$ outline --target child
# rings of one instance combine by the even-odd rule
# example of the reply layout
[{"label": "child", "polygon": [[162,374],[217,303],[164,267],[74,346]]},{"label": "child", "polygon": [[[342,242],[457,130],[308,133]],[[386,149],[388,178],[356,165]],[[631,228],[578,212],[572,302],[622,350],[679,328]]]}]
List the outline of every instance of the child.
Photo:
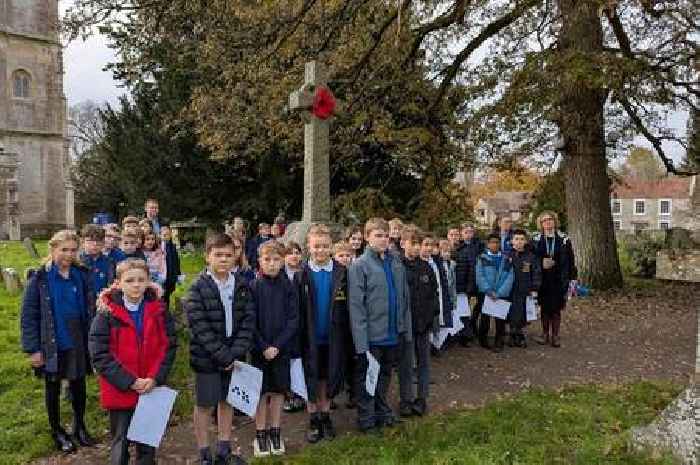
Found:
[{"label": "child", "polygon": [[544,211],[536,218],[539,231],[533,239],[534,252],[542,262],[542,283],[538,298],[541,308],[542,337],[536,340],[539,344],[550,344],[556,348],[560,347],[559,331],[561,320],[561,312],[566,306],[569,283],[575,274],[575,263],[572,245],[568,235],[558,230],[559,224],[558,217],[554,211]]},{"label": "child", "polygon": [[354,251],[349,243],[341,241],[334,244],[333,249],[333,256],[335,260],[342,265],[347,268],[353,260],[354,256]]},{"label": "child", "polygon": [[154,282],[162,286],[164,285],[166,277],[167,269],[166,257],[164,252],[160,246],[160,238],[152,231],[144,234],[144,243],[143,252],[146,257],[146,261],[150,274],[150,279]]},{"label": "child", "polygon": [[[451,289],[449,279],[448,270],[440,253],[439,243],[435,235],[429,234],[424,237],[422,247],[426,248],[426,254],[431,254],[427,261],[434,273],[438,284],[439,312],[437,323],[432,331],[438,331],[442,328],[451,328],[453,324],[452,317],[452,305]],[[431,350],[435,356],[440,356],[440,349]]]},{"label": "child", "polygon": [[270,239],[271,229],[269,223],[260,223],[258,226],[258,234],[255,236],[247,240],[246,245],[246,249],[245,253],[248,261],[254,272],[258,270],[258,262],[257,262],[259,246]]},{"label": "child", "polygon": [[99,295],[102,290],[110,285],[114,279],[115,267],[115,263],[107,256],[102,253],[105,240],[105,231],[102,227],[92,224],[88,224],[82,229],[83,247],[83,251],[81,255],[81,260],[86,267],[91,270],[90,279],[90,284],[95,295]]},{"label": "child", "polygon": [[451,303],[451,307],[454,311],[456,304],[456,276],[455,272],[456,264],[454,260],[452,259],[453,249],[449,240],[443,239],[439,243],[439,254],[442,261],[447,276],[448,284],[448,289]]},{"label": "child", "polygon": [[364,251],[365,245],[364,241],[363,236],[362,228],[358,226],[352,226],[347,229],[345,235],[344,240],[349,243],[353,251],[353,260],[361,256]]},{"label": "child", "polygon": [[[302,250],[300,245],[293,241],[289,241],[286,246],[284,259],[285,263],[284,270],[284,274],[298,289],[298,284],[299,280],[298,276],[302,270]],[[296,393],[288,392],[286,396],[283,411],[291,413],[304,410],[306,405],[304,399]],[[295,346],[290,355],[290,359],[301,358],[300,349],[300,345],[301,335],[299,330],[297,336]],[[300,328],[302,324],[300,320],[299,324]]]},{"label": "child", "polygon": [[312,225],[307,234],[307,243],[310,256],[300,275],[302,329],[301,338],[301,352],[304,364],[309,401],[307,407],[310,416],[307,437],[307,442],[314,443],[324,438],[333,439],[336,434],[330,415],[331,399],[342,389],[344,381],[344,371],[347,365],[346,356],[350,338],[347,293],[347,272],[345,267],[331,259],[332,243],[329,228],[324,225]]},{"label": "child", "polygon": [[113,262],[115,266],[120,262],[126,258],[123,252],[119,247],[121,239],[121,235],[119,227],[115,224],[110,224],[105,226],[105,240],[103,248],[103,254],[110,258]]},{"label": "child", "polygon": [[509,318],[511,333],[511,346],[527,348],[527,340],[524,331],[527,322],[526,313],[526,303],[528,295],[536,299],[542,280],[542,273],[540,261],[528,246],[528,240],[527,233],[521,229],[516,229],[513,233],[512,245],[513,249],[510,255],[514,273],[514,282],[511,295],[511,306],[509,314]]},{"label": "child", "polygon": [[[258,253],[260,269],[260,277],[251,284],[256,316],[255,344],[252,353],[252,364],[263,371],[263,384],[255,418],[256,430],[256,437],[253,443],[255,457],[285,454],[285,445],[281,437],[280,420],[284,395],[290,388],[290,354],[297,336],[299,313],[299,303],[297,290],[293,283],[280,273],[283,266],[284,247],[277,241],[267,241],[260,246]],[[270,427],[268,429],[268,415]]]},{"label": "child", "polygon": [[[96,298],[90,285],[89,271],[77,262],[78,238],[73,231],[63,230],[54,234],[49,242],[49,255],[44,264],[28,279],[21,308],[21,336],[22,350],[29,356],[29,362],[37,375],[45,378],[45,402],[54,443],[57,449],[65,454],[76,451],[75,440],[82,446],[91,446],[95,443],[86,428],[84,421],[86,402],[86,387],[85,378],[90,369],[87,342],[89,326],[93,316]],[[61,425],[60,416],[60,390],[62,380],[68,380],[74,417],[72,435],[68,435]]]},{"label": "child", "polygon": [[[500,252],[501,238],[499,234],[493,233],[488,236],[487,245],[487,251],[478,257],[476,269],[476,279],[479,290],[485,294],[485,298],[495,300],[509,298],[512,288],[514,277],[512,265],[509,259]],[[496,335],[493,351],[499,353],[503,351],[505,330],[505,320],[496,318]],[[481,337],[485,338],[490,326],[490,316],[482,313],[480,327]]]},{"label": "child", "polygon": [[172,240],[172,231],[169,224],[165,223],[160,226],[160,231],[161,247],[165,254],[166,266],[166,270],[164,282],[164,294],[163,298],[166,308],[169,309],[170,297],[175,290],[177,284],[180,278],[181,271],[180,266],[180,258],[176,247]]},{"label": "child", "polygon": [[393,252],[401,256],[403,252],[400,245],[401,233],[404,227],[403,222],[398,218],[394,218],[389,221],[389,249]]},{"label": "child", "polygon": [[[440,309],[438,298],[438,284],[435,274],[428,263],[432,250],[430,241],[423,246],[425,234],[416,230],[403,231],[402,236],[402,247],[405,253],[403,262],[406,269],[407,281],[410,292],[410,300],[413,336],[413,344],[402,349],[399,378],[400,382],[400,412],[401,416],[424,415],[427,410],[427,401],[429,393],[430,367],[430,334],[434,327],[434,321],[438,317]],[[415,352],[417,360],[417,373],[418,377],[417,398],[413,394],[413,356]]]},{"label": "child", "polygon": [[121,249],[123,253],[125,258],[137,258],[146,261],[145,253],[139,248],[140,242],[140,236],[136,233],[126,232],[126,231],[122,233]]},{"label": "child", "polygon": [[149,234],[154,232],[154,230],[153,223],[148,219],[143,219],[139,221],[139,227],[143,233],[144,235]]},{"label": "child", "polygon": [[233,242],[229,236],[217,233],[207,237],[205,246],[207,267],[192,284],[183,302],[183,307],[187,315],[190,334],[190,365],[195,373],[195,391],[194,428],[199,451],[201,465],[210,465],[214,463],[209,446],[208,433],[213,407],[217,408],[218,437],[216,463],[246,464],[239,455],[231,455],[231,435],[233,410],[226,400],[230,383],[231,373],[236,361],[244,361],[253,343],[256,319],[253,298],[246,279],[241,275],[232,272],[235,254]]},{"label": "child", "polygon": [[249,282],[255,279],[255,273],[247,261],[244,251],[244,247],[245,241],[237,236],[232,236],[232,239],[234,251],[234,258],[233,273],[240,274]]},{"label": "child", "polygon": [[[364,225],[368,246],[362,256],[353,262],[348,273],[348,290],[350,318],[355,351],[357,355],[355,380],[357,384],[356,393],[358,397],[358,425],[360,430],[366,432],[373,429],[395,424],[396,420],[387,402],[387,396],[393,368],[398,359],[398,346],[400,337],[404,338],[404,344],[412,341],[411,317],[409,303],[410,297],[404,268],[398,257],[389,252],[389,225],[383,218],[372,218]],[[368,352],[378,361],[380,368],[376,390],[373,397],[364,388],[368,365]]]},{"label": "child", "polygon": [[[145,262],[131,258],[120,262],[116,271],[116,286],[102,295],[99,310],[90,328],[89,347],[94,367],[99,374],[101,407],[109,411],[110,430],[112,436],[110,464],[127,464],[129,460],[127,433],[139,396],[149,392],[156,386],[164,385],[175,360],[177,343],[174,320],[152,290],[148,288],[149,270]],[[136,443],[137,463],[144,465],[156,465],[155,448],[141,443]]]},{"label": "child", "polygon": [[137,234],[141,230],[139,224],[139,219],[133,216],[126,216],[122,221],[122,232],[130,234]]},{"label": "child", "polygon": [[[464,346],[468,346],[470,336],[477,334],[477,321],[480,313],[484,298],[483,293],[478,292],[476,284],[475,270],[477,257],[483,252],[483,242],[478,239],[475,235],[475,229],[472,223],[463,223],[461,226],[461,241],[457,247],[454,257],[456,264],[455,270],[456,286],[456,290],[458,294],[465,294],[467,298],[476,297],[476,304],[473,308],[471,317],[464,320],[465,328],[460,339],[460,343]],[[479,339],[481,346],[486,345],[485,339]]]}]

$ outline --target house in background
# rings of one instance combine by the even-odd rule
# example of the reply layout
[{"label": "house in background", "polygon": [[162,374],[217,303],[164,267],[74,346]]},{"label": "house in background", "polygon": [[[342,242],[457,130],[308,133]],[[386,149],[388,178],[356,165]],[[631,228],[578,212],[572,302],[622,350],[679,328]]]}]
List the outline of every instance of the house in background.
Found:
[{"label": "house in background", "polygon": [[626,178],[615,184],[612,189],[610,201],[614,227],[616,231],[635,232],[646,230],[662,230],[678,227],[693,230],[697,228],[699,223],[697,205],[694,206],[693,198],[697,198],[696,188],[697,176],[691,177],[678,177],[670,176],[665,178],[649,181],[632,178]]},{"label": "house in background", "polygon": [[475,204],[474,211],[474,217],[480,226],[490,228],[498,217],[508,216],[515,222],[522,221],[528,209],[532,194],[525,191],[512,191],[508,192],[498,192],[489,197],[479,198]]}]

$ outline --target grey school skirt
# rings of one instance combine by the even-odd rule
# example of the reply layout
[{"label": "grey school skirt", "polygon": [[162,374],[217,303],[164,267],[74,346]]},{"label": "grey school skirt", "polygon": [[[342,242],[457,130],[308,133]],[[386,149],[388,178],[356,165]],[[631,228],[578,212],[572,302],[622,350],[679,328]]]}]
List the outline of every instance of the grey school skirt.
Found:
[{"label": "grey school skirt", "polygon": [[83,325],[82,321],[78,319],[66,321],[67,328],[73,344],[73,348],[68,350],[58,352],[58,371],[55,373],[47,373],[46,376],[49,381],[57,381],[65,379],[71,381],[83,378],[88,374],[89,370],[87,348],[85,345],[85,338],[83,332]]}]

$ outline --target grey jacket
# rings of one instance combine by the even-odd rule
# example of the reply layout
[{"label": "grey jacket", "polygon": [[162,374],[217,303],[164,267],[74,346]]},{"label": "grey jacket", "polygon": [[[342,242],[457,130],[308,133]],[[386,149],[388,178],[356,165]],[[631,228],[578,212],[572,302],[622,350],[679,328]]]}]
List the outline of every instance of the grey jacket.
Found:
[{"label": "grey jacket", "polygon": [[[380,341],[387,336],[389,320],[388,309],[388,289],[382,261],[376,252],[368,246],[362,255],[351,264],[348,270],[348,284],[349,310],[352,332],[356,353],[361,354],[368,351],[372,342]],[[412,341],[412,329],[410,299],[406,273],[403,263],[398,255],[392,254],[392,272],[398,300],[397,328],[400,337],[407,341]]]}]

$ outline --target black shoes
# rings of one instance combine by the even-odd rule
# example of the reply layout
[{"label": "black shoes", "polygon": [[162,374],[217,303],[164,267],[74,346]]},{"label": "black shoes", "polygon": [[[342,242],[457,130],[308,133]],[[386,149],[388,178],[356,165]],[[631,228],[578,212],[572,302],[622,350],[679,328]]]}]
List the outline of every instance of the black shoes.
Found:
[{"label": "black shoes", "polygon": [[321,413],[320,424],[321,422],[322,437],[327,439],[332,440],[336,437],[336,431],[333,424],[329,414],[327,413]]},{"label": "black shoes", "polygon": [[95,445],[96,441],[91,437],[86,428],[84,424],[74,424],[73,428],[73,432],[72,437],[77,441],[80,446],[85,447],[91,447]]},{"label": "black shoes", "polygon": [[59,429],[52,433],[52,438],[57,449],[58,450],[64,453],[71,453],[76,452],[77,448],[70,435],[63,429]]},{"label": "black shoes", "polygon": [[410,417],[414,415],[414,404],[401,403],[399,410],[399,413],[401,417]]},{"label": "black shoes", "polygon": [[307,431],[306,436],[307,442],[312,443],[316,443],[323,438],[323,429],[320,416],[318,413],[315,413],[310,415],[309,427]]},{"label": "black shoes", "polygon": [[427,408],[426,402],[424,399],[418,398],[420,399],[416,399],[412,407],[412,413],[417,416],[422,416],[426,414]]}]

